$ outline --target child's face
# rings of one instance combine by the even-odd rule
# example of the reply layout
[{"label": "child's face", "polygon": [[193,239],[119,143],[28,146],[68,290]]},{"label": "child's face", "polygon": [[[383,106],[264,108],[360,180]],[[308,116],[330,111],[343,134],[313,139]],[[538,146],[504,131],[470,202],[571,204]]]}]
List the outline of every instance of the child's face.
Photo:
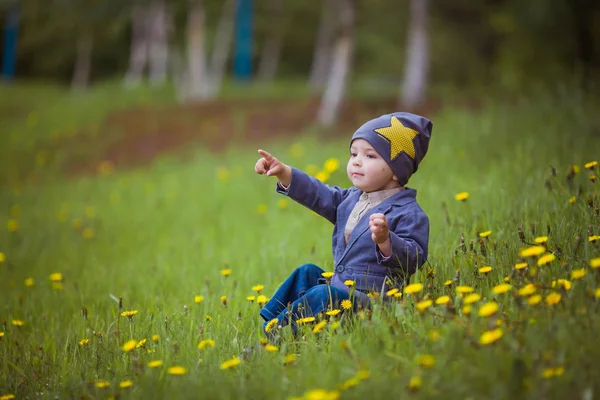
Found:
[{"label": "child's face", "polygon": [[350,158],[347,165],[347,173],[350,180],[355,187],[365,192],[369,192],[400,187],[395,176],[387,163],[373,147],[365,139],[356,139],[351,143]]}]

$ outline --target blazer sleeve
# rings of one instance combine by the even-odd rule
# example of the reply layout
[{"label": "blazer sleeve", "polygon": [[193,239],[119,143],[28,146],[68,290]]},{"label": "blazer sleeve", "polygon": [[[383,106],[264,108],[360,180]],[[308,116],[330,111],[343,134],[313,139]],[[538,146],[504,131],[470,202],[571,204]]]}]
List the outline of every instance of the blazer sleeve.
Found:
[{"label": "blazer sleeve", "polygon": [[427,259],[428,255],[429,231],[429,220],[426,214],[421,210],[407,215],[402,216],[396,221],[394,229],[390,228],[390,236],[392,248],[392,254],[388,257],[383,257],[375,243],[375,251],[377,259],[377,263],[386,267],[401,269],[404,275],[409,276],[415,273],[418,268],[422,266]]},{"label": "blazer sleeve", "polygon": [[288,196],[300,204],[310,209],[335,224],[337,207],[348,195],[351,189],[345,189],[335,186],[327,185],[315,178],[310,176],[302,171],[292,167],[292,179],[287,191],[278,184],[276,191]]}]

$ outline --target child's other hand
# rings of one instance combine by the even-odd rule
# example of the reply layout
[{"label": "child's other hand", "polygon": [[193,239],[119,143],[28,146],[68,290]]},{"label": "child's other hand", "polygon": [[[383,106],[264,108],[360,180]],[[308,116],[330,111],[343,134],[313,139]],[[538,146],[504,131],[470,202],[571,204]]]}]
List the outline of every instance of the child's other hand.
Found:
[{"label": "child's other hand", "polygon": [[382,244],[389,240],[389,233],[388,222],[384,214],[380,213],[375,213],[370,216],[369,226],[372,235],[371,236],[373,241],[378,244]]},{"label": "child's other hand", "polygon": [[255,166],[255,172],[262,175],[265,174],[268,176],[278,176],[285,170],[285,165],[276,158],[266,151],[259,149],[258,153],[264,156],[258,160]]}]

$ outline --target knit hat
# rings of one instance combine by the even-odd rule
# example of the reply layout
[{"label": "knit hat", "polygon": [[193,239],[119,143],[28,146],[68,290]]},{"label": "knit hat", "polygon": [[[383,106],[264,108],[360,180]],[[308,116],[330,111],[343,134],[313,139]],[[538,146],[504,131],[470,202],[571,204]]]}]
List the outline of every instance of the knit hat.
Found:
[{"label": "knit hat", "polygon": [[397,112],[386,114],[367,122],[357,129],[353,135],[350,143],[357,139],[364,139],[384,158],[397,178],[400,185],[404,186],[408,181],[411,175],[417,171],[418,165],[426,154],[432,130],[432,122],[426,118],[414,114],[403,112]]}]

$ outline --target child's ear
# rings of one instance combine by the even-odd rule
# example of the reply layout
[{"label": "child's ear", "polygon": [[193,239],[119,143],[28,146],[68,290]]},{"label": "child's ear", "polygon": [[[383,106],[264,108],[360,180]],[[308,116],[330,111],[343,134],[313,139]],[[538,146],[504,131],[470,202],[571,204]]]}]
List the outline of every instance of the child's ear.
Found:
[{"label": "child's ear", "polygon": [[396,175],[393,175],[392,179],[395,181],[398,181],[398,179]]}]

